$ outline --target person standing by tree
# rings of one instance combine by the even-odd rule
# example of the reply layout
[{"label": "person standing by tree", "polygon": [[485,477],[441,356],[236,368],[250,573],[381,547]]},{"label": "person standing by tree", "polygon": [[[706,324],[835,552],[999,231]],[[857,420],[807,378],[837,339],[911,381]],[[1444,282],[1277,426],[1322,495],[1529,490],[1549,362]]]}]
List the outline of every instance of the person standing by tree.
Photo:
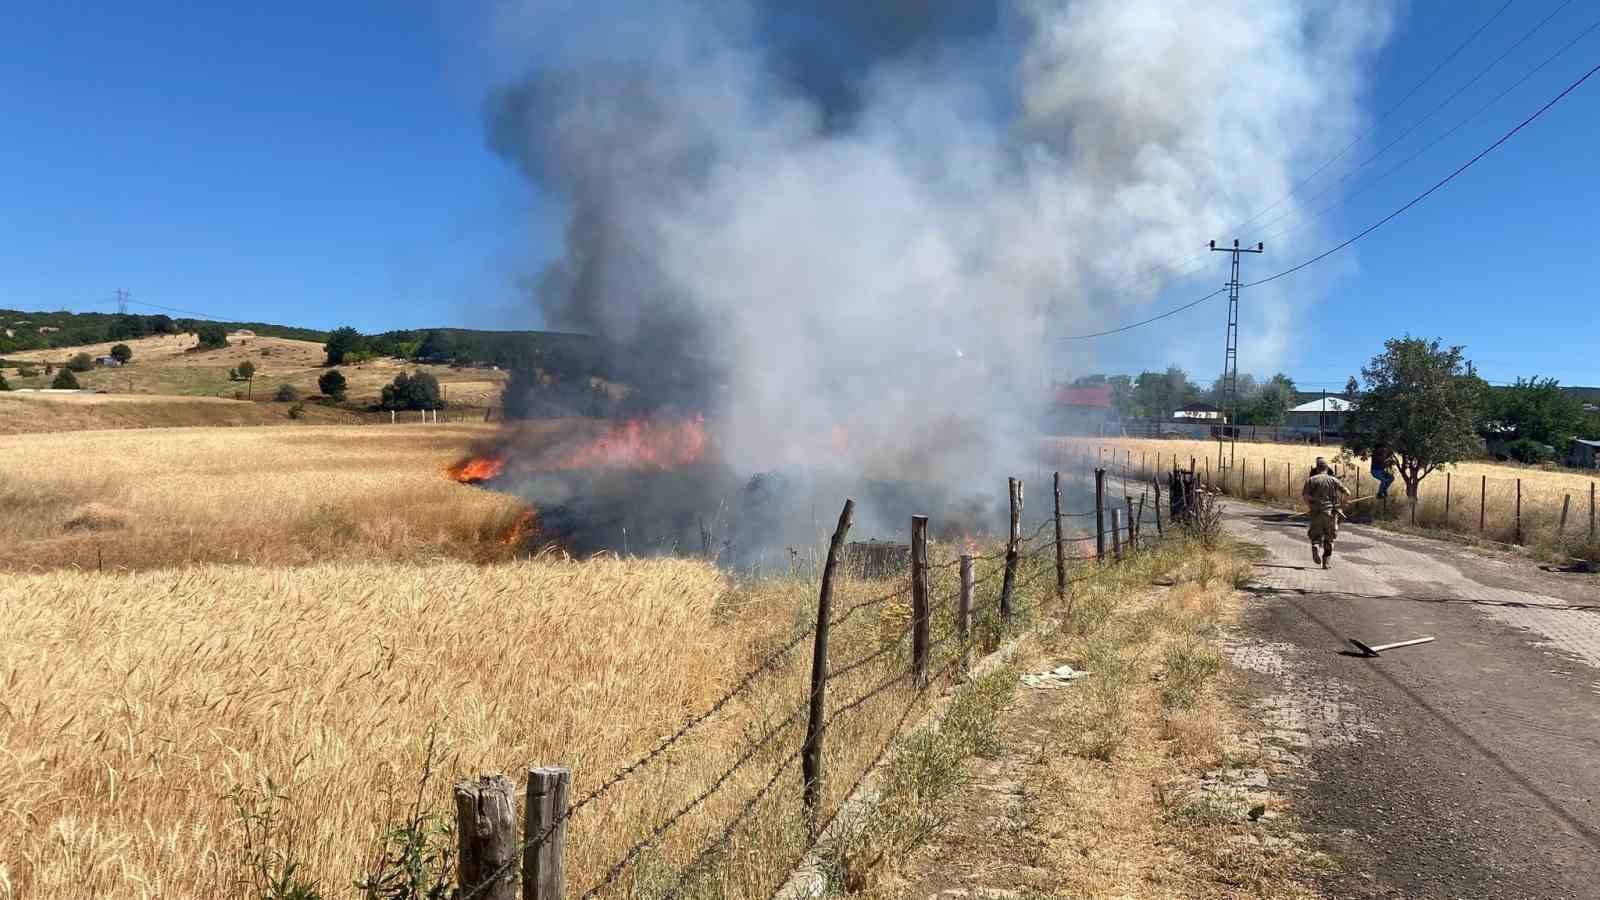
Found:
[{"label": "person standing by tree", "polygon": [[1318,457],[1311,473],[1303,488],[1302,498],[1309,508],[1309,518],[1308,537],[1310,541],[1313,561],[1326,569],[1330,568],[1334,542],[1337,537],[1337,521],[1342,509],[1343,501],[1350,493],[1340,480],[1333,476],[1324,458]]},{"label": "person standing by tree", "polygon": [[1372,452],[1371,463],[1371,474],[1378,483],[1377,497],[1381,499],[1387,498],[1387,493],[1395,477],[1392,471],[1394,464],[1394,456],[1393,452],[1386,443],[1380,441],[1375,446]]}]

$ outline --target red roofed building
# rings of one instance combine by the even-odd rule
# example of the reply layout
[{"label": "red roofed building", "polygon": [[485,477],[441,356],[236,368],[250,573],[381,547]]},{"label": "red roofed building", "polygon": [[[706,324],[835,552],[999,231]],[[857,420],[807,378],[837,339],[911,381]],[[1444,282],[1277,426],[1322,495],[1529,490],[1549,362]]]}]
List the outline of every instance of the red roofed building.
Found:
[{"label": "red roofed building", "polygon": [[1109,384],[1091,384],[1087,385],[1057,386],[1054,391],[1053,401],[1046,417],[1046,432],[1052,434],[1065,435],[1102,434],[1106,428],[1120,426],[1120,420],[1113,403],[1113,387]]}]

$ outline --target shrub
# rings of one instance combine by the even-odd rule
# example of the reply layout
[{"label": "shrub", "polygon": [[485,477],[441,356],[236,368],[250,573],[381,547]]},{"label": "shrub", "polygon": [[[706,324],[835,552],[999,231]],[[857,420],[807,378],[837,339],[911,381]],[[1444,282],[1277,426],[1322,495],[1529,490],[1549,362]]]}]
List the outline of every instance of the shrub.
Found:
[{"label": "shrub", "polygon": [[318,378],[318,386],[321,393],[336,400],[343,400],[346,394],[347,382],[343,375],[335,369],[330,369]]},{"label": "shrub", "polygon": [[305,406],[304,402],[300,401],[293,404],[288,411],[288,416],[292,419],[298,420],[304,416]]},{"label": "shrub", "polygon": [[275,394],[275,400],[279,402],[293,402],[299,399],[298,391],[291,385],[286,383],[280,385]]},{"label": "shrub", "polygon": [[86,372],[91,370],[94,366],[94,360],[87,352],[81,352],[71,357],[67,364],[68,369],[75,372]]},{"label": "shrub", "polygon": [[392,383],[383,388],[381,400],[383,410],[410,410],[437,409],[442,407],[440,386],[436,378],[430,374],[419,372],[410,374],[402,373],[396,377]]},{"label": "shrub", "polygon": [[70,369],[63,368],[57,372],[54,379],[51,384],[51,388],[75,390],[81,389],[80,385],[73,373]]},{"label": "shrub", "polygon": [[196,350],[202,350],[217,349],[228,346],[226,330],[220,325],[208,323],[199,325],[194,329],[198,339]]},{"label": "shrub", "polygon": [[31,378],[36,376],[40,373],[37,368],[30,366],[24,365],[19,367],[18,368],[18,376],[26,378]]},{"label": "shrub", "polygon": [[5,378],[3,372],[0,372],[0,391],[10,391],[12,389],[9,383]]},{"label": "shrub", "polygon": [[1550,461],[1554,455],[1551,448],[1529,438],[1520,438],[1507,445],[1506,451],[1510,457],[1524,464],[1534,465]]},{"label": "shrub", "polygon": [[230,381],[235,381],[240,380],[239,371],[235,368],[230,368],[228,375]]},{"label": "shrub", "polygon": [[54,366],[50,363],[46,363],[44,369],[44,374],[48,376],[52,374],[54,370]]},{"label": "shrub", "polygon": [[132,349],[125,344],[120,343],[113,346],[109,351],[109,355],[118,362],[124,364],[130,362],[133,356]]}]

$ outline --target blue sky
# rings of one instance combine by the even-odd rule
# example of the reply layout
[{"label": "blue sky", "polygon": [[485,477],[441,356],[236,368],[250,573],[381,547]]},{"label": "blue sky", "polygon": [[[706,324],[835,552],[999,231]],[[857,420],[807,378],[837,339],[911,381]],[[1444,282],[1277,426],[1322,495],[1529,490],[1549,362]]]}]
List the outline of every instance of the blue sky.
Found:
[{"label": "blue sky", "polygon": [[[0,307],[109,310],[119,286],[147,303],[228,318],[369,330],[436,325],[500,328],[538,326],[537,315],[516,286],[560,248],[560,214],[487,148],[482,107],[494,73],[483,43],[485,9],[430,2],[283,3],[59,3],[12,12],[0,39],[0,167],[6,188],[0,196]],[[1599,76],[1453,184],[1328,263],[1278,282],[1303,319],[1298,341],[1278,363],[1308,387],[1338,387],[1390,337],[1409,332],[1464,344],[1491,381],[1542,373],[1572,384],[1600,384],[1593,335],[1597,300],[1592,210],[1600,207],[1594,142],[1600,107]],[[1375,221],[1477,152],[1600,60],[1597,30],[1432,150],[1326,217],[1321,232],[1331,244]],[[1371,111],[1387,109],[1505,2],[1418,2],[1405,7],[1372,73]],[[1344,186],[1355,190],[1453,126],[1600,18],[1592,4],[1573,2],[1480,81]],[[1224,306],[1214,301],[1155,326],[1094,344],[1095,367],[1119,371],[1160,368],[1175,358],[1208,382],[1220,364]],[[1475,75],[1562,1],[1518,0],[1342,162],[1362,160]],[[1209,291],[1226,279],[1225,256],[1215,254],[1216,268],[1153,298],[1144,311],[1157,312]],[[1302,261],[1273,254],[1246,259],[1247,281]],[[1241,345],[1241,368],[1263,372],[1246,333]]]}]

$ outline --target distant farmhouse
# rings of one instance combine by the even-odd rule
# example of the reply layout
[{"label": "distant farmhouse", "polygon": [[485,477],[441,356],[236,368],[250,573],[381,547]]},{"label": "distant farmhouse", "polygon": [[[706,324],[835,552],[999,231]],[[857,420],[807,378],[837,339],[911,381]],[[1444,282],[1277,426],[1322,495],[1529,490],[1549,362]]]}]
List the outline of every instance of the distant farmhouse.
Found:
[{"label": "distant farmhouse", "polygon": [[1098,435],[1120,427],[1120,419],[1114,408],[1111,384],[1078,386],[1064,386],[1056,388],[1051,406],[1047,413],[1046,432],[1059,435]]},{"label": "distant farmhouse", "polygon": [[1287,415],[1287,424],[1295,429],[1337,436],[1344,434],[1346,421],[1354,405],[1348,400],[1341,397],[1330,396],[1303,403],[1290,409]]}]

